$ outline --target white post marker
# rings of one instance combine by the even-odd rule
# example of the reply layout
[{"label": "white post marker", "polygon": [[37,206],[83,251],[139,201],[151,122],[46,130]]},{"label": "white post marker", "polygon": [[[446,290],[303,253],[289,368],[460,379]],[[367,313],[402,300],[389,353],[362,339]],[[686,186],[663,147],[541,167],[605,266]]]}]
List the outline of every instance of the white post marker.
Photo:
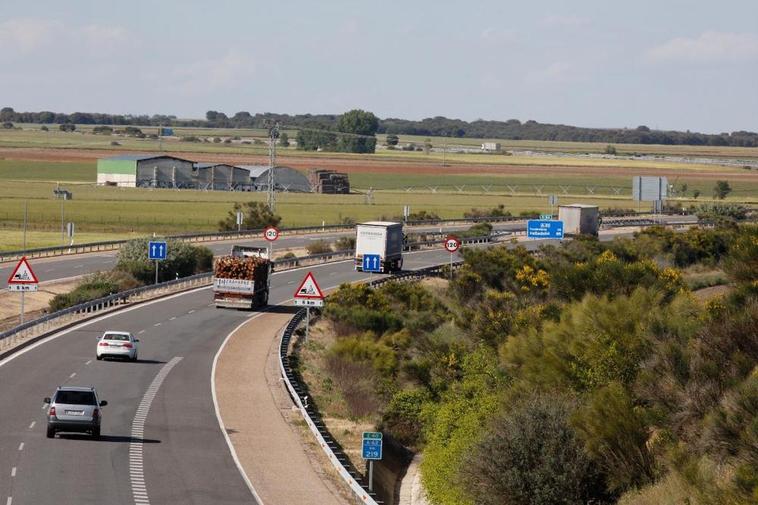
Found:
[{"label": "white post marker", "polygon": [[453,255],[460,247],[461,243],[459,239],[455,236],[449,235],[446,239],[444,245],[445,249],[450,253],[450,277],[452,280],[453,259]]},{"label": "white post marker", "polygon": [[25,292],[30,291],[37,291],[39,282],[30,265],[25,255],[17,264],[8,279],[8,289],[12,291],[21,291],[21,296],[20,319],[22,325],[24,321]]},{"label": "white post marker", "polygon": [[312,272],[308,272],[293,296],[296,306],[306,306],[306,330],[305,339],[308,340],[309,332],[310,307],[322,307],[324,303],[324,294],[313,276]]}]

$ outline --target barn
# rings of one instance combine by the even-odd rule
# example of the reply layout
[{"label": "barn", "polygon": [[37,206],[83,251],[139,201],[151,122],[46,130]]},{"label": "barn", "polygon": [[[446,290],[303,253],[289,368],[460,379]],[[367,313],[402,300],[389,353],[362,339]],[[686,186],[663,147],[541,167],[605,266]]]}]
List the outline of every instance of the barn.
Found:
[{"label": "barn", "polygon": [[[298,170],[287,167],[274,167],[274,188],[276,191],[295,192],[311,192],[311,186],[306,176]],[[267,191],[269,183],[268,179],[269,175],[269,167],[261,165],[241,165],[240,167],[248,170],[253,188],[255,191]]]},{"label": "barn", "polygon": [[195,163],[195,173],[196,187],[199,189],[249,191],[253,188],[249,170],[240,167],[221,163]]},{"label": "barn", "polygon": [[97,183],[101,185],[110,185],[130,187],[185,188],[195,188],[193,165],[192,161],[168,155],[158,154],[146,154],[142,155],[124,154],[97,160]]}]

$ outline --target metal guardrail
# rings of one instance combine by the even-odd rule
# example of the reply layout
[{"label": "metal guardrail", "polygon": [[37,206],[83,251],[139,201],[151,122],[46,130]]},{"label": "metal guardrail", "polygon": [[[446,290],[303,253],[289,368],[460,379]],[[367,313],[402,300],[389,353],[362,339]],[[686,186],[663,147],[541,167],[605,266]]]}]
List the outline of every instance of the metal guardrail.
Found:
[{"label": "metal guardrail", "polygon": [[[114,240],[63,246],[29,249],[25,251],[12,251],[0,252],[0,262],[16,260],[25,255],[30,258],[49,257],[116,250],[129,240]],[[241,239],[260,238],[264,229],[250,229],[238,231],[194,233],[168,235],[163,238],[180,240],[190,242],[205,242]],[[407,221],[403,224],[410,227],[465,224],[474,224],[484,222],[495,223],[514,222],[525,222],[530,217],[516,216],[482,216],[465,218],[415,221]],[[354,228],[355,224],[333,224],[329,225],[305,227],[283,228],[281,231],[284,236],[348,230]]]},{"label": "metal guardrail", "polygon": [[163,291],[167,293],[190,289],[210,282],[212,272],[207,272],[157,284],[138,287],[86,302],[57,311],[14,327],[0,334],[0,344],[9,344],[13,347],[18,341],[37,334],[44,334],[49,330],[86,318],[95,313],[138,301],[142,296],[148,293],[154,295]]},{"label": "metal guardrail", "polygon": [[[383,503],[376,494],[368,491],[368,484],[364,477],[355,467],[326,427],[316,406],[308,402],[308,388],[302,384],[297,374],[293,369],[289,354],[289,348],[294,333],[305,317],[306,309],[301,309],[292,318],[280,336],[279,355],[280,370],[288,392],[323,451],[340,476],[349,486],[361,502],[370,505],[379,505]],[[449,271],[449,264],[433,266],[418,270],[405,272],[375,280],[368,284],[374,288],[391,281],[410,281],[432,276],[441,276]],[[459,268],[462,262],[453,263],[453,269]]]}]

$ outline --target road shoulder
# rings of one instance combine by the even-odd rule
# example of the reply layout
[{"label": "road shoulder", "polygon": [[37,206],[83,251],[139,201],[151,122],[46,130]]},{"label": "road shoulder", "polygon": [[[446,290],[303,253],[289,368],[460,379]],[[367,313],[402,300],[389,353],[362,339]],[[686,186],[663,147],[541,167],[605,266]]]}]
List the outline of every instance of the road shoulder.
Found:
[{"label": "road shoulder", "polygon": [[228,340],[218,359],[215,378],[215,385],[219,411],[227,432],[241,465],[264,504],[285,503],[311,503],[343,505],[348,503],[338,486],[331,479],[327,461],[307,443],[300,414],[294,409],[281,380],[278,365],[278,338],[281,330],[291,318],[291,314],[264,313],[241,326]]}]

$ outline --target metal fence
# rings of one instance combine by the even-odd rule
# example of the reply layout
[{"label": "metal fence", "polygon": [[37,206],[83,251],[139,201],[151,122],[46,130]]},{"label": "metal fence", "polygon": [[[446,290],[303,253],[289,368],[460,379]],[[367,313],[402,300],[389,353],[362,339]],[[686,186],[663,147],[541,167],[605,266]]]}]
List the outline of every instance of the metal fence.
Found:
[{"label": "metal fence", "polygon": [[[302,382],[293,368],[293,363],[289,355],[289,350],[291,342],[296,330],[305,318],[306,310],[302,309],[295,314],[281,334],[279,349],[279,360],[280,370],[287,389],[291,397],[320,446],[339,475],[345,481],[361,502],[370,505],[378,505],[383,503],[375,493],[369,492],[367,480],[355,467],[326,427],[317,408],[312,402],[308,402],[308,388]],[[450,264],[432,266],[419,270],[404,272],[388,277],[381,278],[369,283],[373,288],[392,281],[412,281],[431,276],[445,276],[450,270]],[[453,269],[459,268],[462,262],[453,263]]]}]

